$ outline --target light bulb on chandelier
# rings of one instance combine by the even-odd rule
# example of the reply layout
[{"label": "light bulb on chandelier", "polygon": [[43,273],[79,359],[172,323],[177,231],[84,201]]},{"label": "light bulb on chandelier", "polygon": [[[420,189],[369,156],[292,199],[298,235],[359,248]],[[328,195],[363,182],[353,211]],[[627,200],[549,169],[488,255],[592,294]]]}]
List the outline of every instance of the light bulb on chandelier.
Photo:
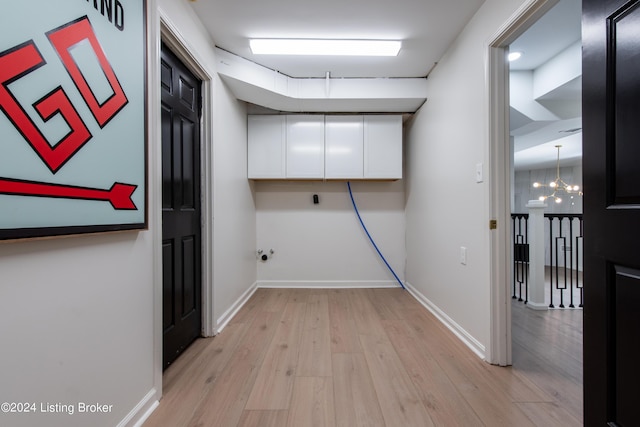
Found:
[{"label": "light bulb on chandelier", "polygon": [[551,198],[558,204],[562,202],[562,198],[556,193],[560,192],[564,192],[568,194],[577,194],[581,196],[583,195],[578,185],[570,185],[564,182],[560,177],[560,149],[563,145],[556,145],[557,151],[557,159],[556,176],[555,180],[551,182],[547,185],[536,182],[532,183],[534,188],[549,187],[553,190],[552,194],[538,197],[540,201],[546,201],[546,199]]}]

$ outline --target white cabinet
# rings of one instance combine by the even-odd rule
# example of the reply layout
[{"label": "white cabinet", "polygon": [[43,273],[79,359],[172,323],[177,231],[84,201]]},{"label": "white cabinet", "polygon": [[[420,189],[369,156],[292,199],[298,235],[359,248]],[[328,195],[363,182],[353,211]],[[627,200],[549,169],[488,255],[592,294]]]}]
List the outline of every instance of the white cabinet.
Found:
[{"label": "white cabinet", "polygon": [[393,180],[402,178],[402,115],[251,115],[248,119],[248,179],[362,179]]},{"label": "white cabinet", "polygon": [[398,115],[365,115],[363,116],[326,116],[325,169],[325,179],[402,179],[402,117]]},{"label": "white cabinet", "polygon": [[325,138],[324,115],[288,115],[286,121],[286,177],[290,179],[324,179],[324,148]]},{"label": "white cabinet", "polygon": [[363,157],[364,135],[363,116],[346,115],[342,116],[331,116],[327,115],[325,118],[325,179],[359,179],[363,178]]},{"label": "white cabinet", "polygon": [[402,164],[403,160],[402,151],[402,116],[398,115],[364,115],[364,179],[402,179]]},{"label": "white cabinet", "polygon": [[285,116],[279,115],[252,115],[248,117],[248,178],[253,179],[281,179],[286,178],[286,156],[285,133],[286,121]]}]

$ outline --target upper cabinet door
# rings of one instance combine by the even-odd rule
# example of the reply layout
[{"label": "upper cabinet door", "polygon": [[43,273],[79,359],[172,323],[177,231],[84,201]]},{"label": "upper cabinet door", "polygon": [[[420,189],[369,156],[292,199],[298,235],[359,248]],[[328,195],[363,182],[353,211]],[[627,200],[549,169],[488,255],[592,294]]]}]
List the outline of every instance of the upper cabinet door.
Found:
[{"label": "upper cabinet door", "polygon": [[277,115],[253,115],[248,117],[248,178],[253,179],[282,179],[286,178],[286,155],[285,132],[286,120],[285,116]]},{"label": "upper cabinet door", "polygon": [[290,179],[324,179],[324,158],[325,124],[323,115],[287,115],[286,138],[286,177]]},{"label": "upper cabinet door", "polygon": [[248,120],[248,179],[350,179],[395,180],[402,178],[403,157],[402,126],[402,115],[249,115]]},{"label": "upper cabinet door", "polygon": [[363,159],[364,127],[363,116],[325,116],[325,179],[363,179]]},{"label": "upper cabinet door", "polygon": [[403,160],[402,151],[402,116],[398,115],[366,115],[364,118],[364,179],[402,179],[402,164]]}]

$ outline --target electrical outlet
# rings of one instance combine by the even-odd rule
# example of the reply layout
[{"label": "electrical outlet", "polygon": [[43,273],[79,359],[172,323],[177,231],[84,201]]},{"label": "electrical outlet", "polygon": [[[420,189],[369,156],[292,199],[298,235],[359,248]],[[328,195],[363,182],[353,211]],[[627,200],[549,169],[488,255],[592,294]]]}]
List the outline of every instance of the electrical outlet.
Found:
[{"label": "electrical outlet", "polygon": [[466,265],[467,263],[467,248],[465,247],[460,247],[460,262],[462,265]]}]

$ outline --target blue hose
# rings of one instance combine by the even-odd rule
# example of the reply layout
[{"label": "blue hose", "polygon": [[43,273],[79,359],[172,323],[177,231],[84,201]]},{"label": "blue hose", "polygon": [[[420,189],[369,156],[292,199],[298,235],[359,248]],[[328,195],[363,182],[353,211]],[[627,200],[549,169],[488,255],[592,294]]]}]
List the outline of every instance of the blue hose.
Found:
[{"label": "blue hose", "polygon": [[359,220],[362,227],[369,239],[373,246],[376,250],[380,257],[384,262],[389,270],[393,275],[402,288],[402,289],[406,289],[404,285],[397,275],[393,269],[389,264],[377,246],[372,237],[368,231],[361,217],[354,199],[349,181],[347,183],[350,197],[356,214]]}]

